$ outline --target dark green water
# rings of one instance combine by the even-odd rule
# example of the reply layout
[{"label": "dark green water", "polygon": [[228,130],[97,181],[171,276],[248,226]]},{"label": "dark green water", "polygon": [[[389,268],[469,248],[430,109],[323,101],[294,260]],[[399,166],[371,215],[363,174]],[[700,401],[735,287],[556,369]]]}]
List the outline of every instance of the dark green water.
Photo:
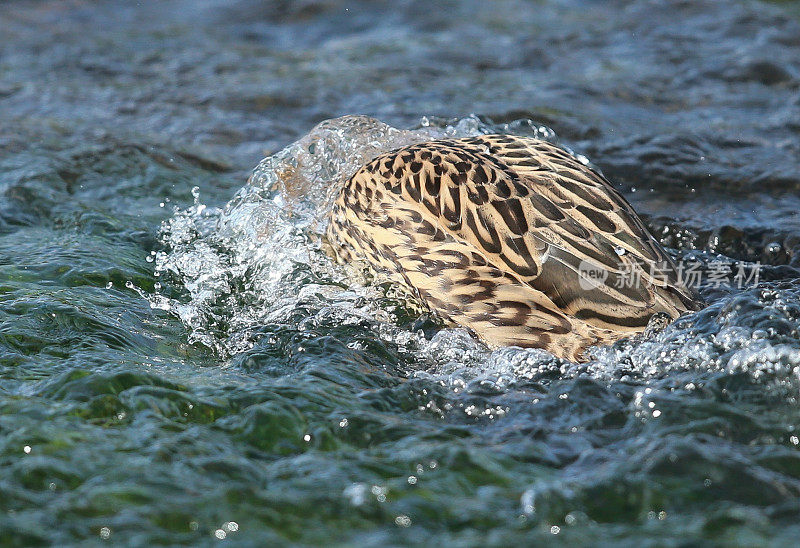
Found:
[{"label": "dark green water", "polygon": [[[800,531],[800,285],[800,24],[795,2],[646,1],[426,2],[219,1],[107,2],[11,1],[0,6],[0,545],[156,544],[339,545],[690,545],[792,546]],[[708,274],[716,263],[762,267],[758,286],[702,284],[708,307],[647,338],[596,350],[594,361],[578,367],[538,351],[488,350],[458,330],[440,329],[381,288],[365,288],[326,261],[315,238],[327,188],[366,156],[408,140],[492,130],[545,136],[584,154],[624,191],[660,241]],[[309,134],[319,121],[362,113],[412,132],[397,132],[364,118],[333,121]],[[246,180],[259,161],[301,138],[258,169],[251,183]],[[289,188],[281,194],[266,188],[281,176]]]}]

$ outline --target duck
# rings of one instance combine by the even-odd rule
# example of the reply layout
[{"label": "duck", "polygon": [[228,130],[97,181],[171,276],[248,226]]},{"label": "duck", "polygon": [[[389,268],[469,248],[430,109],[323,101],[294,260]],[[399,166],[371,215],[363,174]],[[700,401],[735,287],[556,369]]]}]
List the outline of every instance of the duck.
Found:
[{"label": "duck", "polygon": [[602,174],[562,148],[542,139],[504,134],[491,134],[461,138],[441,139],[405,146],[375,157],[344,182],[330,210],[325,236],[328,250],[337,263],[359,265],[397,285],[449,325],[461,326],[491,348],[513,346],[544,349],[557,357],[579,363],[589,360],[588,349],[642,333],[656,316],[669,322],[700,307],[698,295],[684,284],[672,258],[647,229],[630,204]]}]

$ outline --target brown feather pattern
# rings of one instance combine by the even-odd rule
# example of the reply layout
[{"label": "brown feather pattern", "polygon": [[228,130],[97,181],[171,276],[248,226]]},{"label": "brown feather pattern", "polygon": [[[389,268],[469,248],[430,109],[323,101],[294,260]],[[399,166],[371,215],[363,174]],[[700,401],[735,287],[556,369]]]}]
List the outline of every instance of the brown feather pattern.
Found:
[{"label": "brown feather pattern", "polygon": [[[648,232],[627,201],[603,177],[560,148],[545,141],[507,135],[486,135],[477,137],[434,141],[402,148],[374,158],[345,183],[332,210],[326,237],[336,258],[341,263],[360,261],[404,286],[442,318],[468,328],[488,344],[543,348],[560,357],[582,361],[587,346],[608,343],[643,330],[654,313],[664,313],[673,318],[697,307],[696,296],[680,283],[672,260]],[[578,272],[584,260],[610,272],[605,283],[589,289],[581,288]],[[624,264],[641,268],[641,284],[620,283]],[[652,263],[668,266],[655,277],[650,273]]]}]

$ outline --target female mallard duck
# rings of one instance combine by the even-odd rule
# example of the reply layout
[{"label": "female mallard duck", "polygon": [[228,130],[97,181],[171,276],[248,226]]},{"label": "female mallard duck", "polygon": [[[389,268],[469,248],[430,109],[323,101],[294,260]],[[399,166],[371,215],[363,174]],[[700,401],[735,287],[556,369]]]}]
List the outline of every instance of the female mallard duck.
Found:
[{"label": "female mallard duck", "polygon": [[[490,346],[512,345],[542,348],[560,357],[581,362],[589,345],[606,344],[644,330],[653,314],[662,313],[674,319],[684,312],[697,309],[696,298],[680,281],[673,261],[648,232],[628,202],[602,176],[565,151],[545,141],[508,135],[486,135],[468,138],[435,141],[409,146],[381,155],[362,167],[345,183],[333,207],[326,237],[338,262],[364,261],[374,271],[381,272],[408,289],[440,317],[469,329]],[[588,269],[599,274],[596,278],[581,277]]]}]

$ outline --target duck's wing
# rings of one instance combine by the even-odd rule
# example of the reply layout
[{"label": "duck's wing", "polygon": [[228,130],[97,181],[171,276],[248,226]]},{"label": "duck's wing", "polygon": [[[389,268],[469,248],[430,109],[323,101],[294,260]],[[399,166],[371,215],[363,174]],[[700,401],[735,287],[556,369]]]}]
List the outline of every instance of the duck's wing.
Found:
[{"label": "duck's wing", "polygon": [[[686,311],[697,309],[697,295],[683,285],[678,269],[667,253],[647,230],[631,206],[604,177],[557,146],[541,140],[505,135],[490,135],[461,140],[457,143],[479,156],[483,154],[495,160],[497,181],[489,187],[467,174],[465,189],[476,189],[483,185],[489,195],[488,200],[472,207],[478,229],[492,226],[501,233],[507,227],[506,239],[498,256],[505,264],[535,265],[536,273],[518,271],[528,283],[549,295],[562,310],[597,325],[642,328],[654,312],[664,312],[674,318]],[[587,269],[608,275],[596,288],[586,277]]]},{"label": "duck's wing", "polygon": [[583,321],[567,317],[540,291],[523,282],[514,273],[490,263],[484,253],[473,244],[455,236],[438,224],[432,214],[423,214],[419,209],[419,203],[407,201],[401,193],[392,192],[383,186],[384,177],[362,173],[353,184],[352,192],[345,192],[335,205],[328,230],[328,240],[341,262],[361,261],[384,273],[413,292],[435,312],[444,318],[469,329],[489,345],[545,348],[557,356],[578,361],[587,346],[614,341],[619,336],[611,331],[595,328]]},{"label": "duck's wing", "polygon": [[[562,150],[543,141],[499,135],[432,142],[411,146],[381,156],[364,166],[346,184],[332,214],[332,240],[342,240],[341,255],[353,250],[401,277],[413,288],[433,288],[422,297],[456,305],[470,298],[495,303],[504,301],[503,314],[512,309],[511,303],[524,303],[531,311],[527,323],[514,327],[509,320],[466,311],[473,320],[480,316],[489,325],[504,329],[483,337],[497,344],[516,344],[508,340],[522,338],[527,325],[557,333],[569,326],[576,335],[606,339],[606,331],[625,332],[641,330],[653,314],[661,311],[675,317],[692,306],[691,294],[680,285],[669,257],[650,236],[626,201],[599,175]],[[491,279],[515,281],[499,300],[496,287],[490,293],[479,291]],[[589,269],[608,273],[604,283],[593,285],[579,274]],[[455,263],[441,256],[459,256]],[[452,319],[474,328],[474,323]],[[651,263],[663,270],[653,273]],[[429,267],[439,265],[453,265],[443,269]],[[628,270],[635,279],[627,281]]]}]

